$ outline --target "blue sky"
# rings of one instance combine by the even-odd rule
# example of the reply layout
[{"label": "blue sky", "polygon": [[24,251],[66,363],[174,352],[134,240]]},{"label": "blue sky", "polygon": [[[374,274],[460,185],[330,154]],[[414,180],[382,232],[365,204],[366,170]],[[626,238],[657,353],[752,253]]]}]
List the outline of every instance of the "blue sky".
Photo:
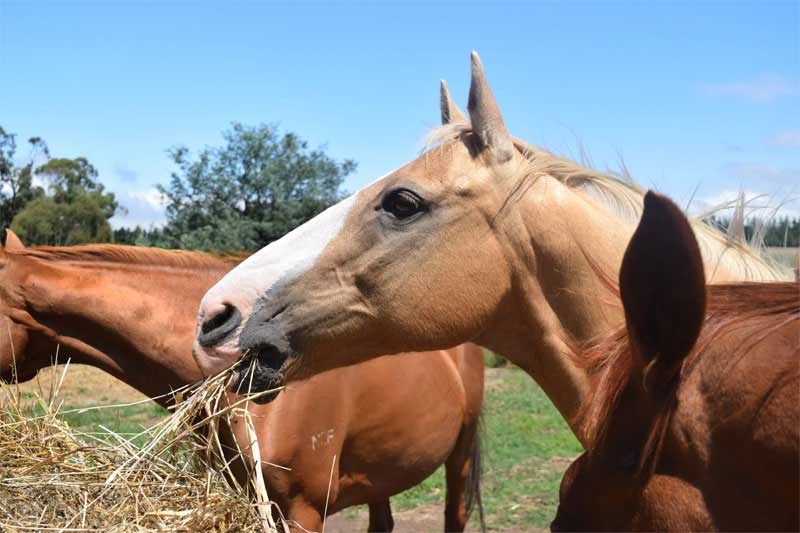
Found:
[{"label": "blue sky", "polygon": [[[700,203],[724,199],[740,189],[778,199],[797,191],[800,180],[800,54],[798,2],[407,2],[403,3],[141,2],[20,2],[0,0],[0,125],[24,138],[41,135],[57,156],[85,156],[99,168],[102,180],[131,212],[115,223],[149,223],[161,220],[152,186],[167,181],[172,168],[164,150],[180,143],[194,150],[221,142],[220,132],[234,120],[249,124],[276,122],[317,145],[326,144],[333,157],[356,159],[360,169],[345,182],[350,192],[416,156],[424,133],[438,122],[438,80],[446,79],[457,101],[465,107],[469,78],[469,51],[479,51],[511,133],[565,155],[576,155],[582,142],[598,167],[615,166],[621,153],[636,180],[685,202],[696,188]],[[794,215],[799,211],[796,201],[787,210]]]}]

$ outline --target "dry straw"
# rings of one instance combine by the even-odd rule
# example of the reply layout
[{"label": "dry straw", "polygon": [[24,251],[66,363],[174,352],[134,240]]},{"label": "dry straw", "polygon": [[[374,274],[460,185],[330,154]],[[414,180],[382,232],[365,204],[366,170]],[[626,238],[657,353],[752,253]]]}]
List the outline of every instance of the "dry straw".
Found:
[{"label": "dry straw", "polygon": [[[76,432],[64,420],[58,392],[67,369],[67,364],[61,372],[53,370],[51,381],[30,399],[24,400],[15,386],[0,384],[0,531],[284,531],[288,529],[278,510],[269,500],[263,480],[257,440],[247,407],[251,398],[229,397],[225,390],[235,370],[229,371],[176,394],[178,401],[171,416],[133,437],[126,437],[105,428],[101,435]],[[251,437],[249,444],[235,443],[248,475],[243,487],[233,475],[231,465],[235,457],[229,452],[225,461],[218,430],[234,417],[242,417]]]}]

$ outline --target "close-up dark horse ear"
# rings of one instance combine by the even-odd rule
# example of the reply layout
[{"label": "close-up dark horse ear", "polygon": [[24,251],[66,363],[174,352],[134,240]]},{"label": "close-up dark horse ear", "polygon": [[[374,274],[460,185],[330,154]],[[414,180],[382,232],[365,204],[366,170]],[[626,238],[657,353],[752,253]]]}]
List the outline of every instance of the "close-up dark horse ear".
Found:
[{"label": "close-up dark horse ear", "polygon": [[625,252],[620,273],[620,288],[629,336],[634,349],[648,364],[657,358],[661,364],[671,367],[680,362],[692,349],[698,337],[704,320],[706,295],[704,267],[699,247],[689,222],[679,208],[667,198],[651,191],[645,196],[643,216]]}]

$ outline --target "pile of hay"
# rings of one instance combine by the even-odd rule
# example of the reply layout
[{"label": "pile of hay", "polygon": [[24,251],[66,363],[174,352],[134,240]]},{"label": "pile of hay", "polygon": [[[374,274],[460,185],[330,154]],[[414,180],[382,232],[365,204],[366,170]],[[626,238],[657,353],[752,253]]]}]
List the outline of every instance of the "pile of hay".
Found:
[{"label": "pile of hay", "polygon": [[110,431],[101,437],[77,433],[61,418],[56,402],[59,379],[55,372],[49,394],[37,394],[35,399],[23,401],[14,386],[0,385],[0,531],[260,531],[277,529],[262,481],[254,477],[255,496],[251,498],[244,487],[228,485],[220,467],[214,467],[210,447],[214,439],[205,440],[196,434],[199,427],[210,424],[212,431],[220,416],[228,416],[237,406],[217,410],[227,377],[223,376],[206,382],[179,404],[173,415],[143,433],[146,437],[144,445],[137,446],[127,439]]}]

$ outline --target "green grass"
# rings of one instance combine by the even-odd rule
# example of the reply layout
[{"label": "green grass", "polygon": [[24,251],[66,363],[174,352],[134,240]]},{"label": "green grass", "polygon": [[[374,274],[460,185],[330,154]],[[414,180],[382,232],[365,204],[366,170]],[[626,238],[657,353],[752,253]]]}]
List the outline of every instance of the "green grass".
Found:
[{"label": "green grass", "polygon": [[[141,404],[122,406],[112,406],[96,409],[92,405],[91,410],[80,412],[85,406],[71,406],[67,405],[63,407],[61,418],[67,422],[72,429],[80,432],[101,435],[106,433],[101,426],[109,429],[127,438],[139,434],[144,428],[149,426],[154,421],[168,414],[167,410],[154,402],[146,402]],[[45,411],[36,404],[33,411],[41,414]],[[140,445],[144,440],[144,436],[133,440]]]},{"label": "green grass", "polygon": [[[500,377],[493,386],[487,387],[484,409],[484,472],[482,492],[487,524],[491,529],[505,529],[511,526],[530,526],[546,528],[554,516],[558,501],[558,490],[561,478],[569,460],[581,452],[582,448],[550,401],[528,375],[514,367],[491,370]],[[415,488],[392,498],[392,505],[399,510],[412,508],[422,504],[443,505],[445,492],[443,469],[439,469],[437,473]]]},{"label": "green grass", "polygon": [[[491,375],[486,391],[483,422],[484,473],[482,491],[487,525],[492,529],[507,529],[514,526],[546,528],[554,516],[558,498],[558,486],[569,460],[581,452],[581,447],[549,400],[529,376],[513,366],[487,370]],[[141,432],[142,426],[165,415],[167,411],[153,402],[129,406],[115,407],[79,412],[66,413],[64,417],[73,429],[85,432],[101,432],[100,424],[118,433],[131,435]],[[444,506],[445,490],[443,467],[420,485],[392,498],[393,509],[406,510],[422,505]],[[356,512],[355,507],[345,512],[351,515]],[[77,406],[64,406],[68,410]]]}]

